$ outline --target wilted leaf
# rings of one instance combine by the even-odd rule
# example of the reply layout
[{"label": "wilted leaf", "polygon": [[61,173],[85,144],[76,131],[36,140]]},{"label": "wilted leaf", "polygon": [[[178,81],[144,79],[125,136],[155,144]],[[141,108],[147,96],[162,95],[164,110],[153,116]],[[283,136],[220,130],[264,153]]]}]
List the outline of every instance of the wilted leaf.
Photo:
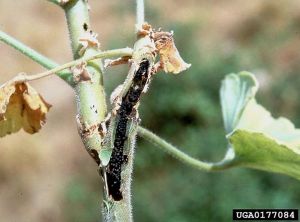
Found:
[{"label": "wilted leaf", "polygon": [[10,96],[14,93],[15,89],[16,88],[12,85],[3,85],[0,89],[0,121],[3,120],[4,120],[4,114],[7,108],[7,104],[9,103]]},{"label": "wilted leaf", "polygon": [[46,103],[42,97],[27,83],[19,83],[9,82],[0,88],[0,137],[19,131],[22,128],[27,132],[31,134],[36,133],[41,127],[45,122],[46,118],[46,114],[51,106],[50,104]]},{"label": "wilted leaf", "polygon": [[155,45],[158,51],[160,57],[160,61],[161,65],[166,73],[172,73],[177,74],[187,69],[192,65],[187,63],[181,58],[181,57],[175,45],[173,37],[173,34],[169,32],[163,32],[159,31],[154,33],[154,37]]},{"label": "wilted leaf", "polygon": [[221,91],[221,95],[223,115],[226,130],[229,134],[227,135],[230,145],[230,152],[234,151],[232,164],[238,166],[243,166],[273,172],[282,173],[300,179],[300,130],[295,128],[293,124],[287,119],[281,117],[277,119],[273,118],[267,110],[256,102],[254,97],[257,90],[257,83],[254,76],[251,73],[244,72],[237,74],[229,74],[222,83]]}]

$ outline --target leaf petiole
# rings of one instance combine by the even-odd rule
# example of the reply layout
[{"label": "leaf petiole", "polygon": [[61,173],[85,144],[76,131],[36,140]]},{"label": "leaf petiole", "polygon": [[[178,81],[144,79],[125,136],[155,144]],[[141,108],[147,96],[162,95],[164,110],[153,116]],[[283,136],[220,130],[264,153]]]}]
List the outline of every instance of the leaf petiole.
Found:
[{"label": "leaf petiole", "polygon": [[15,82],[25,82],[40,79],[59,72],[71,67],[82,64],[84,62],[86,62],[98,59],[114,57],[121,56],[127,56],[127,57],[132,55],[132,49],[130,48],[124,48],[122,49],[117,49],[100,52],[94,55],[78,59],[64,64],[56,67],[50,70],[40,73],[32,75],[28,75],[24,73],[22,73],[16,76],[13,80]]}]

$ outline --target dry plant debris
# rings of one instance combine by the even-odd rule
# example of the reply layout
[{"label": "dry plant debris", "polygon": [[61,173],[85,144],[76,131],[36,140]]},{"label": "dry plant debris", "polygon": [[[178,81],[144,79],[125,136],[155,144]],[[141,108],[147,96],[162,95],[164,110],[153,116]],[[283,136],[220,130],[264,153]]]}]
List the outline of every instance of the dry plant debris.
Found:
[{"label": "dry plant debris", "polygon": [[46,122],[46,114],[49,110],[51,106],[38,94],[36,90],[27,83],[17,83],[13,81],[9,81],[0,87],[0,137],[4,137],[6,135],[17,132],[22,128],[28,133],[33,134],[39,131],[44,123]]},{"label": "dry plant debris", "polygon": [[154,32],[153,36],[156,48],[157,48],[160,58],[160,67],[163,68],[164,72],[169,73],[177,74],[187,69],[192,65],[187,63],[181,58],[181,57],[176,47],[174,41],[173,34],[172,32],[156,31],[158,32]]}]

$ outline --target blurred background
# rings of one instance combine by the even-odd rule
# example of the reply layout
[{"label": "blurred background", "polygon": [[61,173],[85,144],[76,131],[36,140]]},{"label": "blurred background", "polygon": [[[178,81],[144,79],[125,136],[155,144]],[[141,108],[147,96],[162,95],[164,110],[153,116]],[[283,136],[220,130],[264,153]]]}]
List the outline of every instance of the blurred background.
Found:
[{"label": "blurred background", "polygon": [[[174,30],[176,44],[183,57],[193,67],[178,76],[162,74],[156,75],[148,94],[143,97],[140,112],[143,125],[160,135],[187,153],[202,160],[217,161],[223,157],[226,150],[225,134],[222,123],[219,95],[220,82],[227,73],[245,70],[255,73],[260,83],[258,101],[273,113],[275,117],[282,115],[292,120],[296,126],[300,127],[300,92],[300,0],[260,1],[222,0],[175,0],[153,1],[147,0],[146,5],[146,19],[156,28],[161,27],[166,30]],[[0,221],[32,221],[73,221],[84,222],[100,220],[101,188],[101,181],[97,173],[95,164],[85,151],[77,133],[75,118],[74,92],[56,76],[32,83],[52,106],[47,123],[38,134],[30,135],[21,132],[0,139]],[[300,196],[299,181],[285,176],[247,169],[234,169],[223,172],[210,174],[197,171],[183,164],[142,139],[138,138],[135,160],[132,197],[135,221],[166,221],[170,222],[201,221],[231,221],[232,208],[300,208]],[[71,51],[69,45],[67,28],[63,12],[55,5],[42,0],[24,0],[20,1],[0,0],[0,29],[8,33],[61,64],[71,60]],[[102,49],[118,48],[133,45],[134,41],[135,6],[134,1],[113,0],[90,0],[92,28],[98,33]],[[0,42],[0,83],[7,81],[19,72],[32,74],[42,71],[43,68],[4,44]],[[110,68],[105,75],[105,85],[108,96],[115,87],[124,80],[127,70],[126,66]]]}]

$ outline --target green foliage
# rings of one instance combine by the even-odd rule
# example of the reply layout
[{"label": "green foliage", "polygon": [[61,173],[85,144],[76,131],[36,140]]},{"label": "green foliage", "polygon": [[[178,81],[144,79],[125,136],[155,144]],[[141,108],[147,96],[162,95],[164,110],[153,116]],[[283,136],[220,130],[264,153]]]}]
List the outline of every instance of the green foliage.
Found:
[{"label": "green foliage", "polygon": [[221,96],[223,115],[225,126],[230,144],[234,150],[233,160],[234,164],[274,172],[278,172],[292,176],[296,178],[300,179],[300,130],[296,129],[290,121],[284,118],[274,119],[268,111],[262,106],[257,104],[254,97],[258,87],[256,80],[253,74],[245,72],[235,74],[231,74],[225,77],[222,84],[221,91]]},{"label": "green foliage", "polygon": [[242,72],[237,75],[233,74],[228,75],[223,81],[220,92],[221,96],[222,111],[223,111],[224,126],[227,133],[231,132],[235,129],[239,122],[245,108],[248,103],[254,96],[257,90],[257,83],[255,78],[250,74],[246,72]]},{"label": "green foliage", "polygon": [[244,130],[236,130],[229,138],[230,142],[234,148],[236,157],[235,164],[236,165],[244,166],[263,170],[282,173],[300,179],[300,155],[296,153],[286,146],[278,144],[276,141],[268,137],[261,133],[255,133]]}]

